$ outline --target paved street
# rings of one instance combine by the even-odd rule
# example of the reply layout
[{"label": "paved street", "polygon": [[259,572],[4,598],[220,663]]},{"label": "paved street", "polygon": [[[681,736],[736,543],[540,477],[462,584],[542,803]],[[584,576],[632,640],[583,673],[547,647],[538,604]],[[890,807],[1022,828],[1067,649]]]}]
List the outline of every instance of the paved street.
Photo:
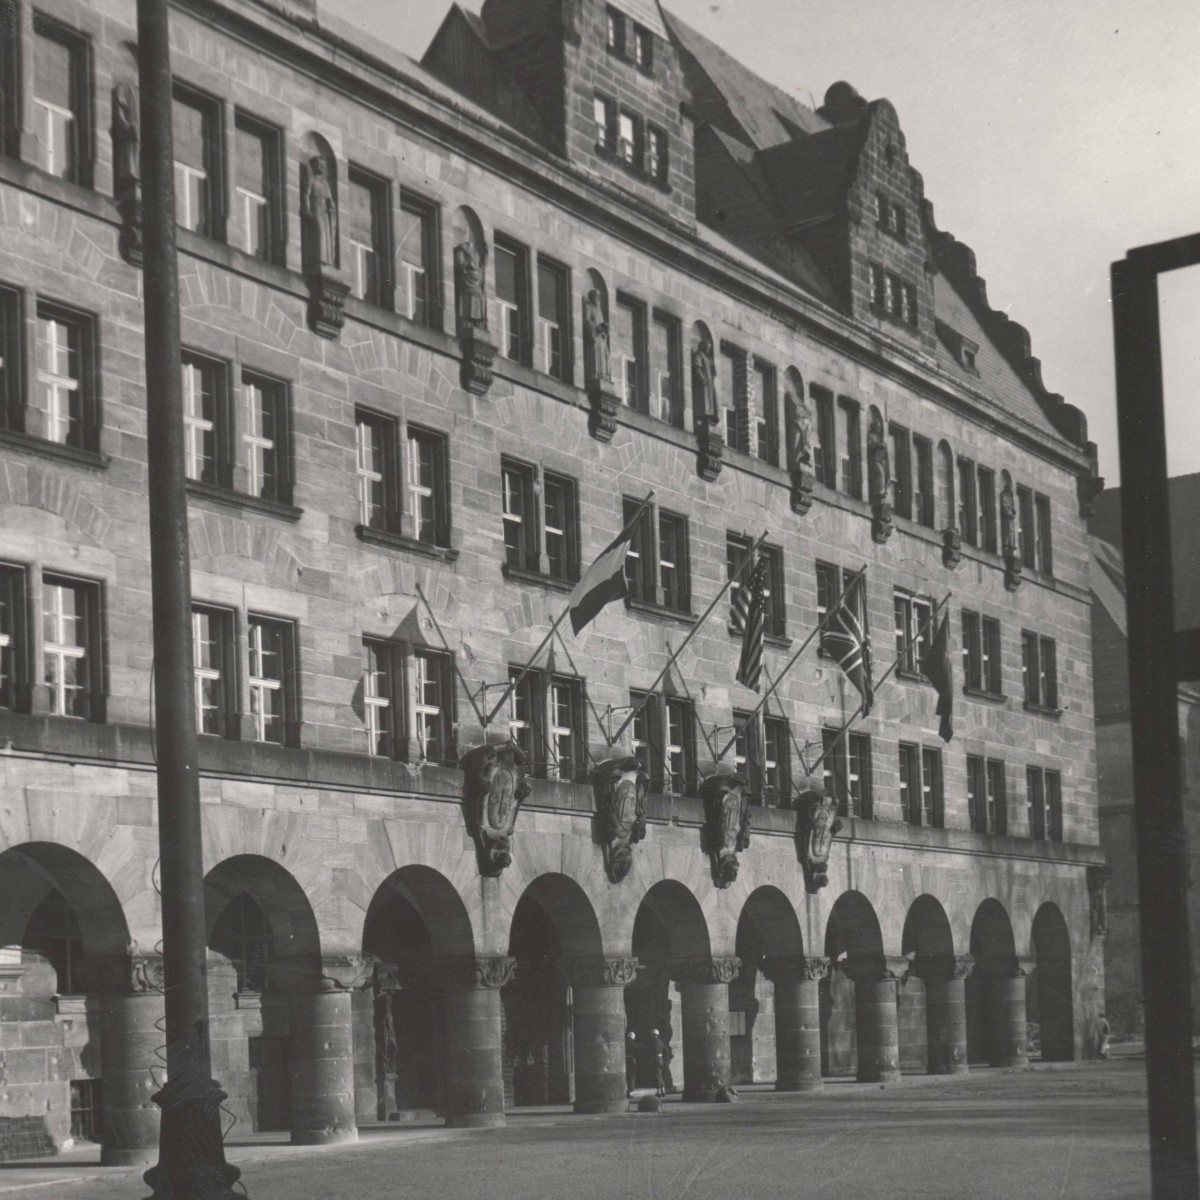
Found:
[{"label": "paved street", "polygon": [[[768,1200],[799,1195],[820,1200],[969,1198],[973,1200],[1140,1200],[1148,1194],[1143,1062],[1128,1061],[1005,1072],[981,1071],[963,1080],[941,1082],[921,1076],[890,1088],[834,1082],[815,1100],[750,1089],[735,1106],[693,1106],[670,1100],[661,1114],[587,1118],[556,1110],[519,1110],[505,1130],[468,1132],[397,1127],[364,1131],[361,1143],[349,1148],[299,1151],[263,1142],[230,1146],[251,1200],[380,1200],[404,1197],[504,1200]],[[0,1168],[0,1194],[116,1200],[148,1194],[136,1175],[106,1176],[79,1157],[30,1166]]]}]

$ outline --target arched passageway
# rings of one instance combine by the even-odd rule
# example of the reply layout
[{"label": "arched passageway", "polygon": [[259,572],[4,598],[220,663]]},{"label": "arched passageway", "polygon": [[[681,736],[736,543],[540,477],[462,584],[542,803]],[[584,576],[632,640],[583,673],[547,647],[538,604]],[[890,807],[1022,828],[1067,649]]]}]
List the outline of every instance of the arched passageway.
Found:
[{"label": "arched passageway", "polygon": [[972,923],[969,949],[975,964],[965,988],[969,1062],[995,1066],[1023,1065],[1027,1060],[1025,975],[1017,957],[1011,922],[1005,909],[996,899],[989,898],[980,903]]},{"label": "arched passageway", "polygon": [[1045,903],[1037,910],[1032,927],[1032,957],[1035,965],[1026,986],[1027,1019],[1031,1027],[1036,1026],[1041,1058],[1045,1061],[1073,1061],[1075,1056],[1070,937],[1065,920],[1057,904]]},{"label": "arched passageway", "polygon": [[[352,1065],[350,1053],[348,1002],[337,996],[320,999],[321,959],[316,920],[302,887],[284,867],[260,855],[238,855],[218,863],[205,877],[205,910],[209,953],[208,982],[213,1073],[228,1095],[225,1107],[244,1131],[289,1131],[294,1142],[346,1140],[354,1136]],[[328,1035],[344,1052],[342,1059],[317,1056],[316,1044]],[[345,1032],[336,1030],[337,1012],[347,1007]]]},{"label": "arched passageway", "polygon": [[970,958],[955,956],[950,922],[940,902],[928,894],[917,897],[908,911],[902,935],[902,953],[909,964],[897,990],[900,1069],[941,1075],[967,1071],[967,1040],[964,984],[972,966]]},{"label": "arched passageway", "polygon": [[853,1073],[863,1082],[888,1081],[899,1078],[899,1053],[896,1017],[896,980],[887,970],[880,925],[870,902],[859,892],[849,891],[838,897],[830,914],[825,937],[825,952],[830,961],[830,974],[823,987],[821,1002],[822,1056],[823,1072],[832,1075]]}]

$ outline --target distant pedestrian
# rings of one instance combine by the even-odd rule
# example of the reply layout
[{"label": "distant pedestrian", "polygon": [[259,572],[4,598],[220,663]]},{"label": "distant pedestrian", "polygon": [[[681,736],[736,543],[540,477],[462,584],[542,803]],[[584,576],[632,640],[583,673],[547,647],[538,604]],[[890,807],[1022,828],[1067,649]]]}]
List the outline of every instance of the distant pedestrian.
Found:
[{"label": "distant pedestrian", "polygon": [[652,1029],[652,1045],[656,1082],[656,1096],[662,1097],[666,1095],[666,1084],[664,1075],[666,1044],[661,1038],[657,1029]]},{"label": "distant pedestrian", "polygon": [[636,1035],[634,1031],[628,1030],[626,1036],[625,1050],[627,1097],[631,1096],[637,1080],[637,1057],[639,1048],[636,1042]]},{"label": "distant pedestrian", "polygon": [[1111,1030],[1110,1025],[1104,1013],[1100,1013],[1097,1019],[1096,1026],[1096,1047],[1097,1057],[1102,1060],[1108,1060],[1110,1053],[1110,1042]]}]

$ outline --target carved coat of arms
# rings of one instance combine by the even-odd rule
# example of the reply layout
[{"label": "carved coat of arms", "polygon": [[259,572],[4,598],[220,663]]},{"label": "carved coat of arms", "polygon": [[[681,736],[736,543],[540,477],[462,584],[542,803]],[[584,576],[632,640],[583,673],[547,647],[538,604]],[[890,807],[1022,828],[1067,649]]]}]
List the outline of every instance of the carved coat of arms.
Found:
[{"label": "carved coat of arms", "polygon": [[512,862],[512,838],[521,802],[528,796],[530,789],[525,779],[525,755],[514,742],[475,747],[463,756],[464,784],[463,798],[468,828],[476,843],[480,872],[486,876],[496,876]]},{"label": "carved coat of arms", "polygon": [[838,814],[835,799],[821,791],[806,791],[798,797],[796,833],[800,863],[804,875],[806,891],[813,895],[828,884],[828,862],[834,837],[844,824]]},{"label": "carved coat of arms", "polygon": [[606,870],[612,883],[621,883],[632,867],[634,845],[643,839],[646,833],[645,802],[649,781],[642,763],[635,756],[602,762],[593,774],[593,786]]},{"label": "carved coat of arms", "polygon": [[714,883],[719,888],[729,887],[736,879],[739,867],[737,854],[749,847],[751,822],[748,801],[745,795],[747,781],[739,774],[720,774],[705,778],[701,790],[705,815],[704,832],[707,852],[711,855]]}]

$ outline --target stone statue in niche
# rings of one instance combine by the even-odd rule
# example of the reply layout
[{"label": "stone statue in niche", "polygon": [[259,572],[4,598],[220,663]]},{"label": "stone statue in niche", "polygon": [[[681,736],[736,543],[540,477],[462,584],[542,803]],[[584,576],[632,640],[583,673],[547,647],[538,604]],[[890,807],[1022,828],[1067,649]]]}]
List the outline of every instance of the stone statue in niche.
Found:
[{"label": "stone statue in niche", "polygon": [[867,441],[868,473],[868,493],[873,512],[872,533],[874,540],[883,543],[891,536],[893,510],[890,497],[890,455],[883,418],[877,410],[872,410],[868,426]]},{"label": "stone statue in niche", "polygon": [[1112,873],[1110,866],[1100,864],[1095,864],[1087,866],[1087,883],[1089,895],[1090,923],[1090,930],[1092,939],[1101,939],[1106,936],[1108,929],[1107,900],[1107,889]]},{"label": "stone statue in niche", "polygon": [[308,228],[313,261],[322,266],[337,266],[337,203],[327,173],[327,163],[321,155],[315,155],[310,158],[307,186],[304,201],[304,216]]},{"label": "stone statue in niche", "polygon": [[612,883],[620,883],[628,874],[633,862],[633,846],[644,838],[646,832],[645,803],[649,779],[639,759],[632,757],[605,761],[597,769],[592,779],[606,869]]},{"label": "stone statue in niche", "polygon": [[600,292],[595,288],[587,292],[584,303],[584,324],[585,380],[587,388],[595,388],[611,380],[611,361],[610,332]]},{"label": "stone statue in niche", "polygon": [[813,456],[813,426],[811,409],[803,396],[788,388],[784,397],[787,450],[787,462],[791,483],[791,506],[793,511],[802,516],[812,506],[812,496],[815,479]]},{"label": "stone statue in niche", "polygon": [[512,861],[512,839],[521,802],[529,795],[530,789],[525,779],[525,755],[514,742],[474,747],[463,756],[464,786],[463,798],[468,828],[476,844],[480,873],[486,876],[498,876]]},{"label": "stone statue in niche", "polygon": [[693,398],[697,427],[706,426],[713,428],[719,425],[720,420],[717,405],[716,369],[712,337],[704,331],[692,352],[692,376]]},{"label": "stone statue in niche", "polygon": [[1005,565],[1005,583],[1008,590],[1015,591],[1021,583],[1022,565],[1017,536],[1017,509],[1012,481],[1006,478],[1000,494],[1001,549]]},{"label": "stone statue in niche", "polygon": [[140,123],[138,93],[133,84],[124,80],[115,84],[112,94],[113,195],[121,218],[119,249],[124,258],[134,265],[142,265],[142,195],[140,179]]},{"label": "stone statue in niche", "polygon": [[801,794],[797,801],[797,815],[796,834],[800,864],[804,875],[806,892],[815,894],[828,884],[828,862],[834,838],[844,824],[837,814],[836,801],[823,791],[808,790]]},{"label": "stone statue in niche", "polygon": [[746,793],[747,780],[739,774],[718,774],[705,779],[701,788],[705,817],[704,836],[705,848],[711,857],[714,885],[722,890],[737,880],[739,866],[737,854],[749,847],[751,819]]},{"label": "stone statue in niche", "polygon": [[456,302],[456,312],[460,334],[487,327],[487,313],[483,259],[474,241],[469,237],[454,247],[453,256]]}]

